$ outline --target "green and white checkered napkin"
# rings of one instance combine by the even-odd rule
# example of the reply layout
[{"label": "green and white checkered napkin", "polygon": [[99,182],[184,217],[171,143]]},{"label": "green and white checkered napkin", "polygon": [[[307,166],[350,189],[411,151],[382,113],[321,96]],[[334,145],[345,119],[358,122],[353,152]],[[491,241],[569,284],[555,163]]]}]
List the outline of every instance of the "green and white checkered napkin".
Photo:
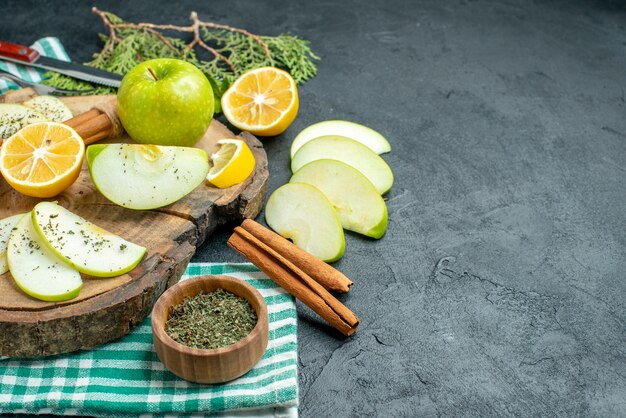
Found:
[{"label": "green and white checkered napkin", "polygon": [[[63,46],[57,38],[53,37],[47,37],[37,40],[31,47],[43,55],[65,61],[71,61]],[[38,82],[42,81],[42,76],[46,71],[2,61],[0,61],[0,70],[8,72],[27,81]],[[11,89],[18,89],[19,87],[11,82],[0,78],[0,95]]]},{"label": "green and white checkered napkin", "polygon": [[77,415],[104,417],[143,416],[147,417],[176,416],[202,416],[214,414],[239,417],[243,416],[290,417],[297,416],[298,395],[296,321],[296,311],[293,297],[287,293],[251,264],[197,264],[191,263],[182,279],[203,274],[226,274],[243,279],[259,290],[266,300],[269,317],[269,343],[264,356],[251,371],[234,381],[218,385],[203,385],[187,382],[168,371],[159,360],[153,348],[150,317],[145,320],[127,336],[88,351],[35,359],[0,358],[0,413],[15,413]]}]

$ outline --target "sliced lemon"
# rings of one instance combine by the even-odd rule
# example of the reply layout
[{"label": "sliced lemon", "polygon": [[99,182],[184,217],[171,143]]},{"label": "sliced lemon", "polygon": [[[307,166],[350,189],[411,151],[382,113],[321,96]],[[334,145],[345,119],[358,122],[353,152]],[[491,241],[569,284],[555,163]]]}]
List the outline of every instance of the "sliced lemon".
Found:
[{"label": "sliced lemon", "polygon": [[255,158],[247,144],[243,140],[231,139],[222,139],[216,142],[220,147],[217,152],[213,153],[209,158],[209,162],[210,168],[206,179],[213,185],[219,188],[226,188],[240,183],[247,179],[253,171],[255,167]]},{"label": "sliced lemon", "polygon": [[238,128],[260,136],[275,136],[286,130],[296,117],[299,105],[298,93],[296,84],[290,74],[285,71],[272,67],[264,67],[252,70],[241,75],[232,85],[223,96],[221,100],[223,113],[231,124]]},{"label": "sliced lemon", "polygon": [[5,141],[0,149],[0,173],[11,186],[22,194],[34,197],[50,197],[55,196],[63,191],[73,184],[80,174],[85,148],[83,140],[73,129],[66,125],[54,122],[39,122],[24,127]]}]

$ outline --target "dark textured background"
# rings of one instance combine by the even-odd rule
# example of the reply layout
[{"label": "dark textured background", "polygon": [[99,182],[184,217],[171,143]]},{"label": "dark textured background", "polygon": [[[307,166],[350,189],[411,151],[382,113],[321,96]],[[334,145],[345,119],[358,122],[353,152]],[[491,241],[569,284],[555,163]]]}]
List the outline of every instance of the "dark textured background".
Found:
[{"label": "dark textured background", "polygon": [[[357,283],[344,300],[363,320],[355,336],[346,340],[321,323],[306,307],[299,305],[300,416],[626,416],[626,116],[626,8],[619,1],[341,1],[248,1],[92,2],[131,21],[186,24],[189,13],[196,9],[202,19],[242,27],[263,35],[290,32],[311,40],[314,51],[321,56],[318,76],[300,87],[301,106],[298,118],[285,134],[265,142],[270,161],[270,191],[289,179],[289,145],[296,134],[309,124],[326,119],[348,119],[366,124],[382,132],[392,143],[392,153],[385,155],[397,178],[388,198],[389,231],[379,242],[348,234],[346,256],[335,265]],[[90,11],[91,1],[3,1],[0,38],[28,44],[43,36],[58,35],[75,61],[86,61],[101,45],[96,34],[104,27]],[[199,249],[194,261],[244,261],[224,244],[232,227],[220,230]]]}]

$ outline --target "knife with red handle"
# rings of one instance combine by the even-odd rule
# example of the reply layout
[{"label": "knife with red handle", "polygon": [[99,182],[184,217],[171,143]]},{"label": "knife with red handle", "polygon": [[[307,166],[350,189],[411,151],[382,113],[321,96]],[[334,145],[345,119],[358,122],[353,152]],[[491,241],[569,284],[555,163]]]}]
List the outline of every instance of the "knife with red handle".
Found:
[{"label": "knife with red handle", "polygon": [[33,49],[22,45],[6,42],[0,40],[0,59],[18,64],[40,68],[61,73],[78,79],[87,81],[112,87],[119,87],[122,79],[121,75],[79,64],[63,61],[48,57],[43,56]]}]

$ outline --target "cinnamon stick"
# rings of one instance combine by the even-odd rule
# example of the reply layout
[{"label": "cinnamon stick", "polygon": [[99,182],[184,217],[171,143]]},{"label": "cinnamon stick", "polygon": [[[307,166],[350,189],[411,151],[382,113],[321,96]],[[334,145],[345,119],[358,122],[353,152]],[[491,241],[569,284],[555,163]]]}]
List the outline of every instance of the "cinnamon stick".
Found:
[{"label": "cinnamon stick", "polygon": [[[234,232],[228,240],[228,245],[237,251],[254,264],[279,285],[308,306],[343,334],[348,337],[353,334],[358,326],[359,320],[353,312],[328,292],[325,288],[297,266],[289,259],[284,257],[268,244],[260,240],[242,227],[236,227]],[[323,263],[320,259],[318,263]]]},{"label": "cinnamon stick", "polygon": [[268,245],[281,255],[290,261],[329,291],[348,292],[353,283],[350,279],[341,273],[341,272],[298,247],[290,241],[263,226],[251,219],[246,219],[240,226],[261,241]]},{"label": "cinnamon stick", "polygon": [[[88,145],[110,136],[113,131],[113,125],[109,116],[100,110],[95,108],[90,110],[65,121],[63,123],[73,128],[80,136],[85,144]],[[2,144],[2,140],[0,137],[0,145]]]},{"label": "cinnamon stick", "polygon": [[113,125],[108,115],[99,109],[95,108],[76,116],[63,123],[73,128],[81,137],[86,145],[91,144],[107,137],[113,132]]},{"label": "cinnamon stick", "polygon": [[97,109],[93,108],[93,109],[79,114],[63,122],[65,124],[75,129],[77,126],[82,124],[100,115],[102,112]]}]

